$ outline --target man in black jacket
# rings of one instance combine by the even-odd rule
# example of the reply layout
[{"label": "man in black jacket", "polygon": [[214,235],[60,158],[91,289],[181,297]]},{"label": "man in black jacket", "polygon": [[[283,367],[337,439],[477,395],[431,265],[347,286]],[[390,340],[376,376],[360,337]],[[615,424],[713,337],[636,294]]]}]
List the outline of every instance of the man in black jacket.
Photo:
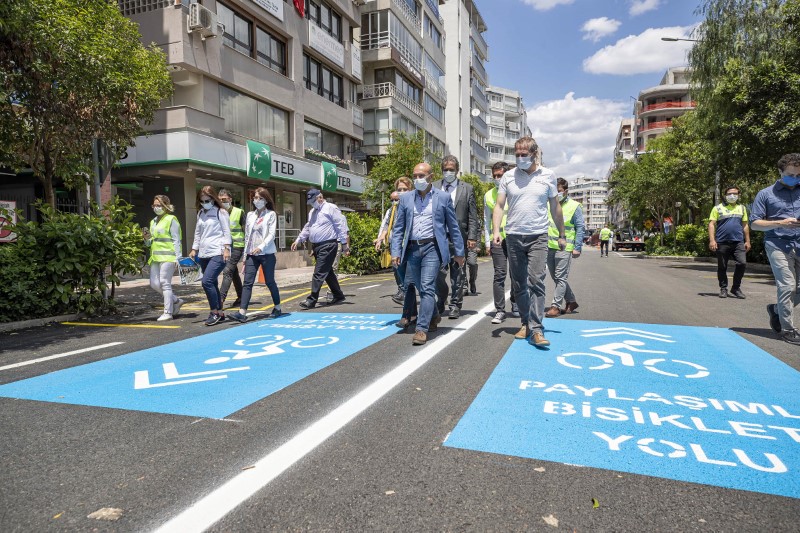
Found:
[{"label": "man in black jacket", "polygon": [[[467,251],[476,248],[479,235],[479,224],[473,187],[469,183],[458,179],[459,163],[455,156],[447,155],[442,160],[443,179],[434,183],[434,187],[450,195],[453,201],[462,239],[466,243]],[[466,278],[466,267],[458,264],[452,258],[450,263],[440,270],[437,280],[438,307],[440,314],[444,314],[444,306],[447,299],[448,289],[446,277],[449,269],[451,279],[449,312],[448,316],[451,320],[459,318],[463,299],[463,290]],[[455,255],[451,236],[449,237],[451,257]]]}]

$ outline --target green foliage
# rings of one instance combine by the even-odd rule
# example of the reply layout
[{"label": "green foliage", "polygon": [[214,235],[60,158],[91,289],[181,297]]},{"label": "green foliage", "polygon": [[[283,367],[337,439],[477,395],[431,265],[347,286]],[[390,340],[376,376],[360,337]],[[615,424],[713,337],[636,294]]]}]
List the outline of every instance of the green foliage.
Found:
[{"label": "green foliage", "polygon": [[351,212],[347,212],[346,216],[349,230],[351,255],[347,257],[341,256],[339,267],[341,272],[361,275],[376,272],[381,270],[379,253],[375,249],[373,243],[379,232],[381,221],[379,217],[373,215]]},{"label": "green foliage", "polygon": [[97,210],[87,216],[59,212],[44,204],[39,204],[42,222],[23,221],[13,227],[18,239],[0,248],[4,266],[8,264],[9,268],[0,269],[0,286],[8,288],[16,307],[0,310],[0,322],[29,318],[53,316],[76,312],[84,312],[91,315],[113,308],[113,300],[107,300],[104,295],[109,283],[113,286],[119,283],[118,274],[138,272],[140,266],[138,262],[143,252],[141,230],[133,221],[132,208],[118,200],[106,204],[104,213]]},{"label": "green foliage", "polygon": [[31,168],[44,184],[47,203],[54,205],[53,178],[61,178],[69,188],[84,184],[90,172],[91,144],[93,138],[100,136],[120,155],[142,131],[141,122],[148,123],[163,99],[170,96],[172,88],[164,53],[154,45],[148,48],[141,46],[137,24],[122,15],[115,0],[4,0],[0,5],[0,19],[4,23],[0,35],[0,164],[17,168]]}]

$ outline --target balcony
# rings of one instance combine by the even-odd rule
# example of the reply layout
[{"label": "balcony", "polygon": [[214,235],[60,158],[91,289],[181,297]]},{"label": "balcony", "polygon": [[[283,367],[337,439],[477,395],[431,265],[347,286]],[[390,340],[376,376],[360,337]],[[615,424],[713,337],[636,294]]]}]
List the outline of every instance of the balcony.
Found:
[{"label": "balcony", "polygon": [[439,11],[438,6],[438,0],[425,0],[431,10],[437,17],[443,29],[444,26],[444,21]]},{"label": "balcony", "polygon": [[379,32],[368,34],[362,34],[361,39],[361,47],[362,51],[375,50],[393,48],[397,50],[403,58],[407,60],[417,71],[422,72],[423,70],[422,64],[420,59],[414,57],[410,50],[394,35],[388,31]]},{"label": "balcony", "polygon": [[472,125],[484,138],[488,136],[489,133],[487,124],[486,123],[481,115],[472,117]]},{"label": "balcony", "polygon": [[481,146],[475,141],[471,139],[471,150],[473,155],[478,159],[484,162],[488,162],[489,158],[489,154],[487,149]]},{"label": "balcony", "polygon": [[386,83],[362,86],[362,100],[385,98],[389,97],[393,98],[401,103],[420,118],[424,116],[422,106],[404,93],[398,90],[394,83]]},{"label": "balcony", "polygon": [[484,84],[488,84],[488,79],[486,71],[481,61],[476,54],[472,54],[470,65],[473,70],[478,76]]},{"label": "balcony", "polygon": [[404,0],[393,0],[394,5],[396,6],[407,20],[410,21],[420,34],[422,33],[422,27],[421,22],[414,12]]},{"label": "balcony", "polygon": [[483,111],[487,111],[489,107],[489,103],[484,91],[478,84],[472,84],[472,96],[476,103],[480,106]]},{"label": "balcony", "polygon": [[434,76],[426,69],[424,72],[424,74],[427,90],[435,95],[444,102],[448,101],[447,100],[447,94],[445,88],[440,85],[438,81],[438,77]]},{"label": "balcony", "polygon": [[471,36],[474,43],[475,48],[479,51],[480,55],[487,59],[489,58],[488,50],[488,46],[485,40],[480,32],[478,32],[474,25],[470,25],[471,32]]},{"label": "balcony", "polygon": [[657,129],[671,128],[672,124],[672,120],[665,120],[663,121],[658,121],[643,125],[639,132],[642,132]]},{"label": "balcony", "polygon": [[656,104],[652,104],[644,107],[640,112],[643,113],[656,110],[673,109],[683,109],[687,110],[696,107],[696,102],[691,101],[689,102],[667,102]]}]

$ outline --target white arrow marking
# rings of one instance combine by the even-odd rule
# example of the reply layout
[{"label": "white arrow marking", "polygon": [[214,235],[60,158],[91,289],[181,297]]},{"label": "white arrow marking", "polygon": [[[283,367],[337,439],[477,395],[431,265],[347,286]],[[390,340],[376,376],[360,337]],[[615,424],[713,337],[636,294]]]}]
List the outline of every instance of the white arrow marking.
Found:
[{"label": "white arrow marking", "polygon": [[150,383],[149,376],[149,371],[135,371],[134,376],[134,390],[162,387],[185,384],[222,379],[228,378],[226,372],[235,371],[249,370],[251,367],[240,367],[236,368],[183,374],[179,374],[174,363],[166,363],[162,365],[166,379],[173,380],[177,378],[182,378],[200,376],[210,376],[194,379],[179,379],[176,381],[170,381],[162,383]]},{"label": "white arrow marking", "polygon": [[633,329],[625,327],[618,327],[616,328],[607,328],[588,330],[582,330],[582,337],[594,337],[616,335],[626,335],[646,338],[663,342],[674,343],[674,340],[670,340],[671,336],[646,331]]}]

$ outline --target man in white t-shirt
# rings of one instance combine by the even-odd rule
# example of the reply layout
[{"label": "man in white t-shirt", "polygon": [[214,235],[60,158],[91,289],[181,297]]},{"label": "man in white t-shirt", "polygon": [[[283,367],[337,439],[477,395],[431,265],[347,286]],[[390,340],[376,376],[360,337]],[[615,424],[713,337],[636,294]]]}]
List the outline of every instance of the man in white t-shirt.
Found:
[{"label": "man in white t-shirt", "polygon": [[502,238],[499,230],[507,201],[508,207],[505,229],[513,291],[520,311],[522,327],[514,338],[523,339],[529,338],[529,343],[538,348],[548,347],[550,343],[544,336],[543,320],[545,303],[545,283],[548,243],[548,204],[558,231],[558,244],[560,251],[566,248],[565,228],[561,206],[557,199],[557,179],[552,171],[536,164],[538,146],[532,137],[521,137],[515,144],[516,168],[507,172],[500,181],[497,198],[493,214],[493,239],[496,244],[501,244]]}]

